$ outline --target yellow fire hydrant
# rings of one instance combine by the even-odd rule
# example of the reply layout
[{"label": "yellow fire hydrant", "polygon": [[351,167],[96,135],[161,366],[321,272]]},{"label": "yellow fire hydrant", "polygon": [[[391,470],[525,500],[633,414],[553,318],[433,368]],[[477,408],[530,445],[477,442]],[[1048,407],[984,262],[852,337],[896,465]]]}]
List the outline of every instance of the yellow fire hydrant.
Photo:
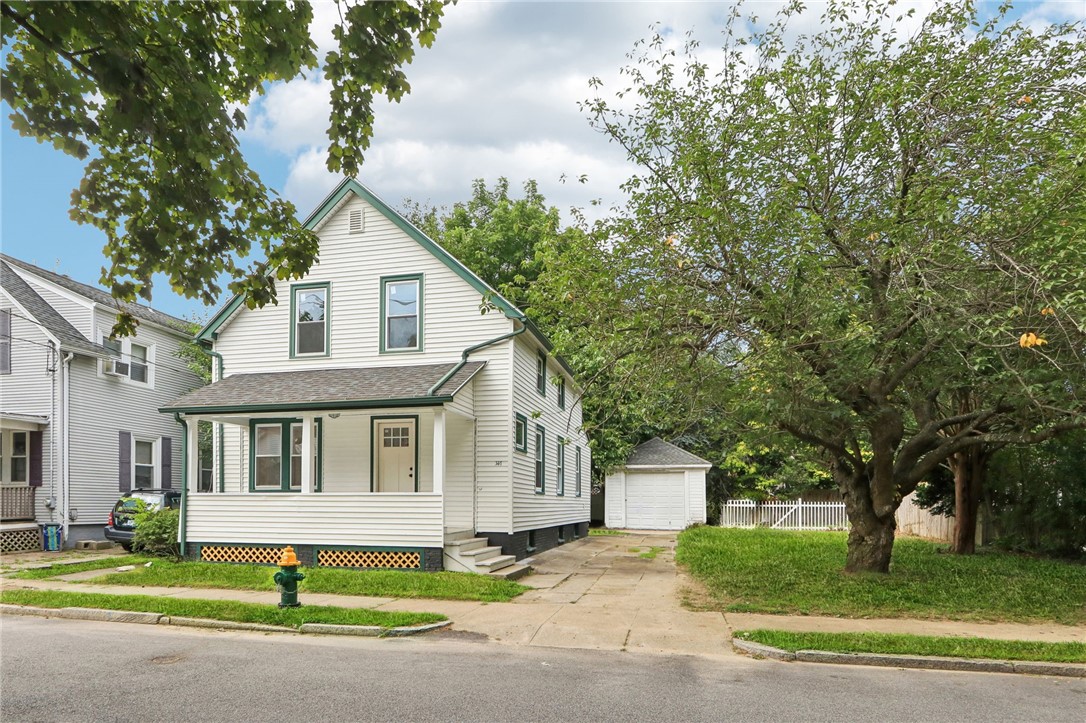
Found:
[{"label": "yellow fire hydrant", "polygon": [[298,582],[304,579],[305,575],[297,571],[300,563],[292,546],[287,546],[283,551],[279,564],[281,570],[275,574],[273,578],[281,594],[280,608],[299,607],[298,594]]}]

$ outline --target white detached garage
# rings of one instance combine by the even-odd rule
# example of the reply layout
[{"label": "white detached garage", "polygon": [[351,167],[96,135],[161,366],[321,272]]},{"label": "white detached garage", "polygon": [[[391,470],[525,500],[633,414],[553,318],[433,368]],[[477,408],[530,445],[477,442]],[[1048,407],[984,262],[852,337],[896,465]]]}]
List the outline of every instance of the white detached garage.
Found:
[{"label": "white detached garage", "polygon": [[625,465],[607,476],[605,486],[605,524],[612,528],[667,530],[681,530],[691,524],[706,521],[706,472],[713,466],[709,462],[657,437],[635,447]]}]

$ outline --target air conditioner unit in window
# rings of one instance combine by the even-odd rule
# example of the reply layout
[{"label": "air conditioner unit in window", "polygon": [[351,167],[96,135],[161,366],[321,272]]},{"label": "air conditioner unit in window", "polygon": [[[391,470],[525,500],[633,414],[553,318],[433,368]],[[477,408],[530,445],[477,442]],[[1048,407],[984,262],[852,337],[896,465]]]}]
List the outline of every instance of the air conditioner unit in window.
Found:
[{"label": "air conditioner unit in window", "polygon": [[129,376],[130,370],[130,364],[119,359],[107,359],[104,364],[104,373],[108,375],[125,377]]}]

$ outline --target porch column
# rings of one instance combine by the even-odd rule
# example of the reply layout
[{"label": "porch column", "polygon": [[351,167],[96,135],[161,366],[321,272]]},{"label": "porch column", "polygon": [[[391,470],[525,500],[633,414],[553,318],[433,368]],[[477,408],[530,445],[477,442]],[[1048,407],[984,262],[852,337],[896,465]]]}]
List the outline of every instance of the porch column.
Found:
[{"label": "porch column", "polygon": [[314,443],[313,438],[314,416],[302,414],[301,419],[302,432],[301,443],[301,494],[311,494],[314,489]]},{"label": "porch column", "polygon": [[186,479],[182,481],[189,493],[198,493],[200,473],[199,466],[199,439],[198,432],[200,419],[196,417],[186,416],[187,427],[185,449],[185,469]]},{"label": "porch column", "polygon": [[434,415],[433,436],[433,493],[442,493],[443,489],[445,468],[446,432],[446,425],[445,412],[443,408],[435,409]]}]

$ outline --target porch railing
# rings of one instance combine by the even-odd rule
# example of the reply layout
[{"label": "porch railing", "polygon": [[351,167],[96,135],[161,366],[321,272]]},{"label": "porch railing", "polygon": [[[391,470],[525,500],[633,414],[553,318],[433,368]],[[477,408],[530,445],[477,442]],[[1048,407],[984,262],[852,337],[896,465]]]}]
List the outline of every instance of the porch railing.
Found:
[{"label": "porch railing", "polygon": [[35,487],[24,486],[12,487],[0,487],[0,520],[6,521],[23,520],[34,520],[34,497]]}]

